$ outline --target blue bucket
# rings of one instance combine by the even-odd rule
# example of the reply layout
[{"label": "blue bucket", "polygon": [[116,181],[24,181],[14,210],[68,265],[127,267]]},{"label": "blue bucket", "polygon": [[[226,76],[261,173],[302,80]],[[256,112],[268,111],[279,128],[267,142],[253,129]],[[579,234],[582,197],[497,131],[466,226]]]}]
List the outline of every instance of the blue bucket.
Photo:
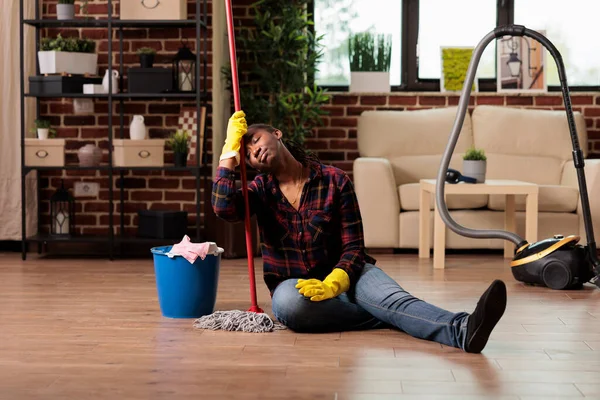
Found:
[{"label": "blue bucket", "polygon": [[173,246],[162,246],[152,248],[159,304],[163,316],[170,318],[196,318],[213,313],[216,301],[222,248],[215,254],[208,254],[203,261],[199,256],[193,265],[181,256],[176,255],[171,258],[166,255]]}]

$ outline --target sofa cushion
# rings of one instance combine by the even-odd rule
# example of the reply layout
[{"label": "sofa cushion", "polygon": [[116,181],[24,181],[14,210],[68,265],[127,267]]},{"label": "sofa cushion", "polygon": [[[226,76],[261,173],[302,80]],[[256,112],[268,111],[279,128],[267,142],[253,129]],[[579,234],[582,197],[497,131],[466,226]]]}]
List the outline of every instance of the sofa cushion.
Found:
[{"label": "sofa cushion", "polygon": [[497,154],[487,154],[486,179],[500,179],[517,180],[534,183],[540,185],[556,185],[560,184],[563,168],[565,162],[557,158],[515,155]]},{"label": "sofa cushion", "polygon": [[[572,147],[566,114],[564,111],[539,110],[484,105],[475,107],[472,116],[472,124],[474,143],[476,147],[485,149],[486,153],[504,154],[556,158],[564,161],[572,158]],[[587,143],[587,136],[585,120],[579,111],[574,113],[577,133],[581,144]],[[581,146],[585,157],[587,155],[587,146]]]},{"label": "sofa cushion", "polygon": [[[477,209],[486,207],[488,200],[488,195],[446,195],[448,209]],[[419,198],[420,187],[420,183],[411,183],[398,186],[401,210],[408,211],[419,210],[420,196]],[[434,196],[431,196],[430,203],[430,210],[434,209],[435,200]]]},{"label": "sofa cushion", "polygon": [[[457,107],[442,108],[410,111],[366,111],[362,113],[358,120],[357,136],[358,148],[361,157],[380,157],[388,159],[392,165],[397,186],[404,183],[414,183],[423,178],[434,179],[457,113]],[[453,160],[458,160],[461,154],[473,144],[470,115],[467,114],[455,150]]]},{"label": "sofa cushion", "polygon": [[[575,212],[579,201],[579,193],[578,189],[573,187],[556,185],[540,185],[538,197],[538,212]],[[497,195],[490,195],[488,206],[491,210],[505,210],[505,196]],[[515,195],[515,206],[517,211],[525,211],[525,195]]]}]

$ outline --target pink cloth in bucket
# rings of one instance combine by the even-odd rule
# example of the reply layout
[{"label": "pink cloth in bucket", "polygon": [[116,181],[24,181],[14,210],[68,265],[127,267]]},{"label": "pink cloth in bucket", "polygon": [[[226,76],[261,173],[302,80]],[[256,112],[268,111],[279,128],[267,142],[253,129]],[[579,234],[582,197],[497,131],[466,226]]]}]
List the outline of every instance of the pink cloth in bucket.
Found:
[{"label": "pink cloth in bucket", "polygon": [[189,237],[185,235],[181,242],[172,246],[171,250],[165,255],[169,256],[171,258],[177,255],[184,257],[187,261],[193,264],[199,256],[203,261],[209,253],[211,254],[216,252],[218,248],[214,242],[193,243]]}]

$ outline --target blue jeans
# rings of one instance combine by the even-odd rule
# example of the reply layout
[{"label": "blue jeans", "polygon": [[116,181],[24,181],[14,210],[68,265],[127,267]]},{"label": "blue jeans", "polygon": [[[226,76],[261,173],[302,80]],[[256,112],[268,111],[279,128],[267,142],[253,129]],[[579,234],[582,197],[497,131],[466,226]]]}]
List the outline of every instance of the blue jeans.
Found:
[{"label": "blue jeans", "polygon": [[396,328],[414,337],[432,341],[463,349],[466,338],[466,328],[469,314],[465,312],[452,313],[420,300],[404,290],[382,270],[371,264],[366,264],[354,288],[334,298],[315,303],[299,293],[295,286],[298,279],[289,279],[279,284],[273,294],[272,301],[273,314],[280,322],[296,332],[334,332],[386,328]]}]

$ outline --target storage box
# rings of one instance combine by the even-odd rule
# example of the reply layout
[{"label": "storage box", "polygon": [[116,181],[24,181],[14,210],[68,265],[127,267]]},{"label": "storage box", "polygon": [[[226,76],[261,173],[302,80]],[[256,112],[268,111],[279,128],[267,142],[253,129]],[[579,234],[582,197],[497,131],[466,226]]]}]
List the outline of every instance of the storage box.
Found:
[{"label": "storage box", "polygon": [[173,90],[173,74],[171,68],[142,68],[128,68],[128,89],[129,93],[161,93]]},{"label": "storage box", "polygon": [[120,0],[120,20],[184,20],[188,18],[187,7],[187,0]]},{"label": "storage box", "polygon": [[131,140],[129,139],[116,139],[113,141],[114,149],[113,156],[114,158],[113,165],[117,167],[126,167],[149,166],[161,167],[164,166],[164,148],[166,140],[162,139]]},{"label": "storage box", "polygon": [[25,138],[25,166],[65,166],[65,139],[43,139]]},{"label": "storage box", "polygon": [[177,239],[181,240],[187,232],[187,217],[188,213],[184,211],[145,210],[141,210],[137,212],[139,217],[138,232],[138,236],[141,237],[165,239]]},{"label": "storage box", "polygon": [[62,74],[60,73],[87,75],[97,75],[97,66],[98,54],[92,53],[66,52],[62,51],[38,51],[38,56],[40,72],[42,74]]},{"label": "storage box", "polygon": [[84,85],[89,84],[100,84],[100,88],[102,83],[102,78],[94,78],[79,76],[65,76],[56,75],[52,76],[29,76],[29,93],[37,95],[42,94],[53,94],[84,93]]},{"label": "storage box", "polygon": [[102,84],[85,84],[83,87],[83,93],[86,94],[107,94]]}]

